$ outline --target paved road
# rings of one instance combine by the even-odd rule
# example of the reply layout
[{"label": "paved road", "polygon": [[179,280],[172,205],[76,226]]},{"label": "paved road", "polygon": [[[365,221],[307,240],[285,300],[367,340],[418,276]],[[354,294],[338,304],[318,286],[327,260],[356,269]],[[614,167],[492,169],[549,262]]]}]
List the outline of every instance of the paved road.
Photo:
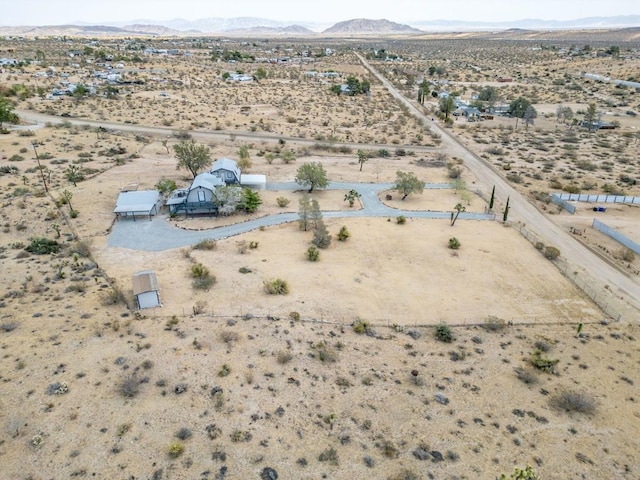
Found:
[{"label": "paved road", "polygon": [[637,280],[627,276],[591,252],[581,244],[566,230],[552,221],[534,206],[495,171],[492,166],[466,147],[451,133],[432,122],[426,115],[404,96],[382,75],[378,72],[360,55],[356,54],[362,63],[389,91],[397,99],[428,127],[442,135],[442,145],[450,155],[463,159],[464,163],[477,178],[477,186],[489,196],[493,185],[496,189],[496,197],[503,202],[510,198],[510,210],[509,219],[523,224],[546,244],[559,248],[563,257],[571,264],[579,266],[592,280],[601,292],[608,288],[619,301],[620,312],[625,320],[636,321],[640,320],[640,285]]},{"label": "paved road", "polygon": [[[108,238],[108,246],[147,251],[160,251],[192,245],[203,239],[220,239],[234,236],[260,228],[297,221],[299,217],[297,213],[283,213],[258,218],[236,224],[199,231],[191,231],[178,228],[169,223],[166,216],[155,217],[152,221],[142,217],[135,221],[128,219],[121,219],[115,223]],[[331,182],[327,189],[349,190],[354,189],[358,191],[363,208],[358,210],[334,211],[323,212],[323,218],[394,217],[401,215],[410,218],[450,219],[450,212],[421,211],[408,211],[391,208],[385,205],[379,200],[378,193],[393,186],[392,184],[352,183],[343,183]],[[459,220],[493,220],[494,215],[466,212],[460,214]],[[303,188],[293,181],[267,185],[270,190],[297,190]],[[428,184],[424,187],[435,189],[450,188],[449,184]]]}]

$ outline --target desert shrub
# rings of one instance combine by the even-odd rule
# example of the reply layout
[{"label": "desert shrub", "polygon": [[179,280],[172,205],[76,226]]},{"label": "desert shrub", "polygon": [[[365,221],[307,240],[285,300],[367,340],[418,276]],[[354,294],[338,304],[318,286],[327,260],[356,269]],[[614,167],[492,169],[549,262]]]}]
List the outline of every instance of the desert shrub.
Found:
[{"label": "desert shrub", "polygon": [[538,379],[534,372],[530,370],[521,368],[516,368],[515,370],[516,376],[519,380],[528,385],[531,385],[536,383]]},{"label": "desert shrub", "polygon": [[217,241],[213,239],[203,239],[198,242],[192,246],[192,249],[197,250],[212,250],[216,249],[217,245]]},{"label": "desert shrub", "polygon": [[292,360],[293,356],[290,352],[284,350],[280,350],[276,355],[277,362],[282,365],[286,364]]},{"label": "desert shrub", "polygon": [[115,283],[106,291],[106,293],[103,298],[103,304],[108,306],[109,305],[116,305],[121,304],[126,305],[126,295],[121,287]]},{"label": "desert shrub", "polygon": [[347,228],[346,226],[342,226],[338,234],[337,235],[338,240],[341,241],[345,241],[350,237],[350,233]]},{"label": "desert shrub", "polygon": [[73,244],[71,248],[71,252],[85,258],[91,258],[91,242],[88,240],[79,240]]},{"label": "desert shrub", "polygon": [[380,446],[382,452],[385,457],[390,458],[396,458],[398,457],[400,452],[399,451],[395,445],[389,440],[384,440]]},{"label": "desert shrub", "polygon": [[561,411],[570,412],[575,412],[589,414],[594,414],[596,407],[596,401],[592,396],[586,393],[575,392],[566,390],[562,390],[550,398],[549,403],[551,407]]},{"label": "desert shrub", "polygon": [[531,360],[531,364],[537,369],[542,371],[546,373],[555,373],[555,368],[559,360],[557,359],[551,359],[542,357],[542,350],[536,349],[532,355]]},{"label": "desert shrub", "polygon": [[252,438],[252,434],[249,432],[236,429],[230,435],[231,441],[235,443],[244,442],[249,442]]},{"label": "desert shrub", "polygon": [[231,372],[231,367],[227,364],[223,364],[218,372],[218,376],[220,377],[224,377],[228,376]]},{"label": "desert shrub", "polygon": [[288,284],[285,280],[278,278],[267,280],[266,279],[263,283],[264,288],[266,293],[272,295],[284,295],[289,293],[289,288]]},{"label": "desert shrub", "polygon": [[208,290],[216,281],[216,277],[210,273],[209,269],[201,263],[197,263],[191,266],[191,274],[194,279],[192,283],[193,288],[203,290]]},{"label": "desert shrub", "polygon": [[501,331],[506,328],[506,324],[505,320],[495,316],[491,315],[486,318],[483,324],[483,328],[488,331],[495,332]]},{"label": "desert shrub", "polygon": [[448,243],[448,247],[455,250],[459,249],[461,245],[460,241],[455,237],[453,237],[449,239]]},{"label": "desert shrub", "polygon": [[184,445],[178,442],[173,442],[170,446],[168,451],[169,457],[174,459],[177,458],[182,455],[185,449]]},{"label": "desert shrub", "polygon": [[181,427],[178,431],[175,436],[181,440],[185,440],[189,439],[192,435],[192,433],[190,429],[185,427]]},{"label": "desert shrub", "polygon": [[250,268],[246,267],[240,267],[239,272],[240,273],[244,274],[251,273],[252,271]]},{"label": "desert shrub", "polygon": [[225,330],[219,333],[219,339],[223,342],[227,344],[235,343],[235,342],[239,341],[240,337],[240,336],[237,332],[229,330]]},{"label": "desert shrub", "polygon": [[547,341],[543,340],[537,340],[534,344],[534,348],[540,351],[545,353],[550,351],[551,350],[551,346]]},{"label": "desert shrub", "polygon": [[20,155],[16,154],[15,154],[10,157],[9,158],[8,160],[12,162],[16,162],[23,161],[24,159],[24,157]]},{"label": "desert shrub", "polygon": [[333,448],[330,448],[320,453],[318,460],[321,462],[326,462],[336,467],[339,463],[339,459],[337,451]]},{"label": "desert shrub", "polygon": [[451,343],[453,340],[453,335],[449,326],[444,323],[441,323],[435,327],[434,333],[434,337],[439,341],[447,343]]},{"label": "desert shrub", "polygon": [[301,317],[299,312],[295,311],[293,311],[289,313],[289,318],[294,321],[299,321]]},{"label": "desert shrub", "polygon": [[320,252],[318,248],[314,245],[311,245],[307,250],[306,254],[309,261],[315,262],[319,260]]},{"label": "desert shrub", "polygon": [[388,477],[388,480],[419,480],[420,477],[413,471],[405,468],[398,473],[390,477]]},{"label": "desert shrub", "polygon": [[396,217],[396,223],[400,225],[402,225],[406,223],[406,217],[403,215],[401,215]]},{"label": "desert shrub", "polygon": [[632,249],[628,248],[622,248],[618,253],[619,258],[620,258],[626,262],[631,263],[635,260],[635,253]]},{"label": "desert shrub", "polygon": [[16,322],[6,322],[1,324],[0,325],[0,331],[6,332],[10,332],[14,330],[18,327],[18,323]]},{"label": "desert shrub", "polygon": [[140,382],[136,375],[134,374],[123,379],[119,386],[119,391],[121,395],[128,398],[132,398],[136,396],[139,392],[139,388]]},{"label": "desert shrub", "polygon": [[69,214],[71,218],[77,218],[79,214],[79,211],[74,209],[72,209],[71,211],[70,209],[70,214]]},{"label": "desert shrub", "polygon": [[205,300],[199,300],[193,305],[192,310],[194,315],[198,315],[202,314],[206,311],[208,304]]},{"label": "desert shrub", "polygon": [[556,260],[560,255],[560,251],[558,248],[550,246],[546,246],[544,250],[544,257],[550,260]]},{"label": "desert shrub", "polygon": [[317,353],[317,357],[321,362],[326,363],[332,363],[336,361],[336,355],[335,351],[328,346],[325,342],[318,342],[311,347]]},{"label": "desert shrub", "polygon": [[284,197],[278,197],[276,200],[278,206],[282,208],[283,208],[287,207],[290,203],[290,200]]},{"label": "desert shrub", "polygon": [[32,238],[29,245],[25,249],[27,252],[40,255],[58,253],[61,247],[57,241],[44,238]]},{"label": "desert shrub", "polygon": [[358,319],[352,325],[353,331],[356,333],[361,334],[366,333],[369,328],[369,324],[368,322],[364,320]]},{"label": "desert shrub", "polygon": [[543,250],[545,246],[543,242],[537,241],[534,246],[537,250],[541,251]]}]

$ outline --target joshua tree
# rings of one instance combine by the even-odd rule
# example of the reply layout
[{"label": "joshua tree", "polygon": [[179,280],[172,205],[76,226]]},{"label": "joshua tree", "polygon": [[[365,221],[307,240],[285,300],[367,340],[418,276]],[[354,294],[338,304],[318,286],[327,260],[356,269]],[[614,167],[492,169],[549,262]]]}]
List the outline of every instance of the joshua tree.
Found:
[{"label": "joshua tree", "polygon": [[364,164],[365,163],[366,163],[368,159],[368,154],[364,151],[360,149],[357,152],[358,157],[358,161],[360,165],[360,170],[361,172]]},{"label": "joshua tree", "polygon": [[462,204],[458,203],[454,208],[455,212],[451,212],[451,226],[454,226],[457,219],[460,213],[466,211],[466,206],[465,208]]},{"label": "joshua tree", "polygon": [[361,196],[356,190],[352,189],[347,193],[345,195],[344,200],[348,202],[350,207],[354,207],[355,200]]}]

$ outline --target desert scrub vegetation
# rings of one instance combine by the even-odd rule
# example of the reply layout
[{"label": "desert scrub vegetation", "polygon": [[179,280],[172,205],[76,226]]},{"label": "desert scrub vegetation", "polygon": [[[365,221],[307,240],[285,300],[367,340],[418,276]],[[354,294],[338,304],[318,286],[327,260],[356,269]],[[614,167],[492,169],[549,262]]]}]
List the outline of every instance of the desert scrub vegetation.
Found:
[{"label": "desert scrub vegetation", "polygon": [[596,407],[596,401],[589,393],[571,391],[564,389],[549,398],[549,405],[554,409],[565,412],[574,412],[587,414],[591,414],[595,413]]},{"label": "desert scrub vegetation", "polygon": [[27,252],[39,255],[43,255],[52,254],[58,253],[61,248],[61,246],[57,241],[45,238],[37,237],[30,239],[29,245],[25,249]]},{"label": "desert scrub vegetation", "polygon": [[434,336],[436,340],[446,343],[451,343],[453,340],[453,334],[449,326],[443,323],[441,323],[435,327],[434,332]]},{"label": "desert scrub vegetation", "polygon": [[217,246],[217,241],[213,239],[203,239],[198,242],[192,246],[192,249],[197,250],[215,250]]},{"label": "desert scrub vegetation", "polygon": [[264,289],[267,294],[272,295],[285,295],[289,293],[289,287],[288,283],[284,280],[279,278],[270,279],[263,282]]},{"label": "desert scrub vegetation", "polygon": [[533,353],[530,360],[532,366],[541,371],[547,373],[556,374],[556,366],[560,360],[554,359],[546,358],[542,356],[543,351],[538,348],[536,348]]},{"label": "desert scrub vegetation", "polygon": [[493,315],[489,315],[485,320],[483,324],[483,328],[487,331],[492,332],[498,332],[502,331],[506,328],[507,324],[505,320]]},{"label": "desert scrub vegetation", "polygon": [[208,290],[214,285],[216,281],[216,277],[212,275],[207,267],[200,263],[196,263],[191,266],[191,275],[193,279],[192,285],[194,289],[203,290]]}]

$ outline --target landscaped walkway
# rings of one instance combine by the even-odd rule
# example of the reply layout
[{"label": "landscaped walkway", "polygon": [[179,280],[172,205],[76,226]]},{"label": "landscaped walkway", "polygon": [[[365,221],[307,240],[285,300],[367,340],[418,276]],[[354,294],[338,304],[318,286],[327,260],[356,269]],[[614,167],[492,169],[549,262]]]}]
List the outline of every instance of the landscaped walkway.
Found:
[{"label": "landscaped walkway", "polygon": [[[127,219],[121,219],[114,224],[108,239],[108,246],[147,251],[160,251],[192,245],[203,239],[221,239],[245,233],[259,228],[297,221],[299,217],[298,213],[291,212],[265,216],[251,220],[201,231],[186,230],[173,226],[166,215],[156,217],[151,221],[139,219],[135,221]],[[409,211],[394,209],[383,204],[378,197],[379,192],[393,188],[393,184],[349,183],[332,183],[327,188],[347,191],[353,189],[358,191],[363,208],[358,210],[332,211],[323,212],[324,218],[396,217],[403,214],[406,218],[450,219],[450,212],[425,211]],[[494,214],[464,212],[460,214],[459,220],[494,220]],[[268,190],[298,190],[303,188],[295,182],[268,184]],[[450,189],[450,184],[425,184],[426,189]]]}]

